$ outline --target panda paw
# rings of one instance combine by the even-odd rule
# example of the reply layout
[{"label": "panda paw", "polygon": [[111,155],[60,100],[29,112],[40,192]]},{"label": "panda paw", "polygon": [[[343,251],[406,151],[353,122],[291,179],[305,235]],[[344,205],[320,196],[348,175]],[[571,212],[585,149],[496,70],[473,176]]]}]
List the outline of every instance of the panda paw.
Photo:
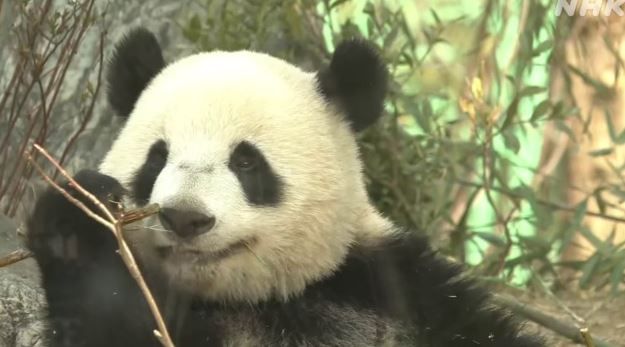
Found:
[{"label": "panda paw", "polygon": [[[29,248],[34,252],[38,260],[55,260],[74,261],[88,258],[93,259],[99,256],[112,253],[116,248],[116,242],[113,235],[107,228],[91,217],[51,186],[38,200],[33,213],[28,223],[28,232],[27,236]],[[121,208],[121,199],[124,194],[124,189],[116,179],[91,170],[82,170],[73,178],[77,183],[91,193],[111,211],[116,212]],[[101,210],[92,202],[73,187],[71,183],[67,182],[61,186],[72,196],[98,215],[103,216]]]}]

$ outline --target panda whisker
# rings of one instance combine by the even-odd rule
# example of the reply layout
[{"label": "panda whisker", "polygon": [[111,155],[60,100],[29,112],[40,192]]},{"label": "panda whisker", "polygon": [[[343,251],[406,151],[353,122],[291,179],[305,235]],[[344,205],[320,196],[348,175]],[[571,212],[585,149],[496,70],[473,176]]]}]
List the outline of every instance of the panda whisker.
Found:
[{"label": "panda whisker", "polygon": [[160,231],[164,232],[167,231],[167,230],[163,228],[158,226],[159,225],[147,225],[149,226],[144,226],[144,228],[149,230]]},{"label": "panda whisker", "polygon": [[157,225],[128,225],[124,227],[124,230],[129,231],[133,231],[143,229],[145,229],[164,232],[169,231]]},{"label": "panda whisker", "polygon": [[252,249],[250,245],[246,242],[244,240],[243,245],[257,260],[258,260],[260,264],[266,267],[267,265]]}]

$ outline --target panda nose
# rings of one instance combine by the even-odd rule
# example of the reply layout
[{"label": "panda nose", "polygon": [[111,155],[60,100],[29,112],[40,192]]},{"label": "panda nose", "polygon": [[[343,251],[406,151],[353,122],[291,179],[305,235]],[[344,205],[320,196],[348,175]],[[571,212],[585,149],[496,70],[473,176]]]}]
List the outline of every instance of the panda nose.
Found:
[{"label": "panda nose", "polygon": [[180,210],[172,208],[162,208],[159,213],[159,218],[163,227],[174,232],[182,237],[193,237],[207,232],[211,230],[215,223],[215,217],[213,216],[190,210]]}]

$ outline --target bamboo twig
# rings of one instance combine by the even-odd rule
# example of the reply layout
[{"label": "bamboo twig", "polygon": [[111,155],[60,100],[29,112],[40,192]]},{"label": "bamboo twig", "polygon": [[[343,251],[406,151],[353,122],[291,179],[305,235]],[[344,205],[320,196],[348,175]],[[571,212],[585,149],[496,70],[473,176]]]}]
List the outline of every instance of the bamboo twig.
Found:
[{"label": "bamboo twig", "polygon": [[[581,331],[584,330],[550,315],[544,313],[534,308],[527,304],[522,303],[511,297],[506,295],[497,294],[493,297],[495,303],[510,310],[514,313],[524,317],[548,329],[577,343],[585,343]],[[616,346],[598,337],[594,337],[594,345],[587,345],[593,347],[616,347]]]},{"label": "bamboo twig", "polygon": [[[557,210],[569,212],[577,212],[577,207],[549,201],[538,198],[533,200],[540,205]],[[625,218],[599,212],[590,211],[586,211],[585,216],[594,217],[619,223],[625,223]],[[515,198],[524,199],[525,197],[520,194],[507,189],[492,186],[490,190]],[[483,187],[483,183],[467,181],[459,178],[456,182],[461,185],[479,188]]]},{"label": "bamboo twig", "polygon": [[[151,204],[144,207],[135,209],[129,211],[125,211],[119,216],[116,218],[124,225],[131,224],[142,219],[146,218],[151,215],[158,213],[159,208],[158,204]],[[29,258],[33,256],[33,253],[26,249],[19,248],[4,256],[0,256],[0,268],[8,266]],[[41,174],[40,168],[37,164],[32,165]],[[51,184],[56,185],[53,181]],[[72,200],[73,197],[69,196]]]},{"label": "bamboo twig", "polygon": [[595,347],[595,345],[592,337],[590,333],[588,328],[583,328],[581,329],[580,330],[580,335],[581,335],[584,342],[587,347]]},{"label": "bamboo twig", "polygon": [[[37,144],[34,144],[34,148],[48,160],[69,182],[70,186],[94,204],[104,215],[104,217],[99,216],[88,208],[80,201],[73,197],[66,191],[52,180],[41,168],[35,161],[31,155],[27,153],[28,159],[35,169],[41,174],[43,178],[70,201],[82,210],[88,215],[109,229],[113,234],[117,241],[121,258],[132,276],[139,286],[148,304],[157,325],[157,329],[154,334],[164,347],[175,347],[170,336],[157,304],[150,290],[143,277],[135,259],[130,249],[123,236],[122,228],[124,224],[123,213],[121,218],[116,218],[113,214],[103,203],[77,183],[46,150]],[[129,218],[134,221],[142,214],[130,213]],[[153,205],[151,210],[156,210]]]},{"label": "bamboo twig", "polygon": [[13,264],[28,258],[32,256],[31,252],[25,249],[18,249],[14,251],[13,251],[5,256],[1,257],[0,258],[0,268]]}]

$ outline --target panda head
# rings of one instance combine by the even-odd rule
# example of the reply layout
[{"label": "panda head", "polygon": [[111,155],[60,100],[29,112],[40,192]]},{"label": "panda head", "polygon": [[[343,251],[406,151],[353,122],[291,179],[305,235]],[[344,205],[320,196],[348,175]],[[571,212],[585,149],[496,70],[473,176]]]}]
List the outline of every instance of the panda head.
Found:
[{"label": "panda head", "polygon": [[108,69],[108,101],[119,115],[128,118],[119,136],[101,164],[100,170],[120,181],[127,190],[132,204],[158,203],[162,209],[158,217],[148,219],[142,227],[128,229],[125,234],[145,264],[160,269],[172,285],[182,290],[213,300],[257,301],[272,297],[283,299],[302,291],[307,285],[332,273],[341,263],[352,245],[392,229],[390,224],[375,211],[367,197],[355,134],[375,122],[382,112],[387,78],[386,69],[372,47],[360,40],[347,41],[337,47],[328,66],[312,74],[277,58],[251,51],[198,53],[166,65],[156,38],[145,29],[134,29],[117,44]]}]

